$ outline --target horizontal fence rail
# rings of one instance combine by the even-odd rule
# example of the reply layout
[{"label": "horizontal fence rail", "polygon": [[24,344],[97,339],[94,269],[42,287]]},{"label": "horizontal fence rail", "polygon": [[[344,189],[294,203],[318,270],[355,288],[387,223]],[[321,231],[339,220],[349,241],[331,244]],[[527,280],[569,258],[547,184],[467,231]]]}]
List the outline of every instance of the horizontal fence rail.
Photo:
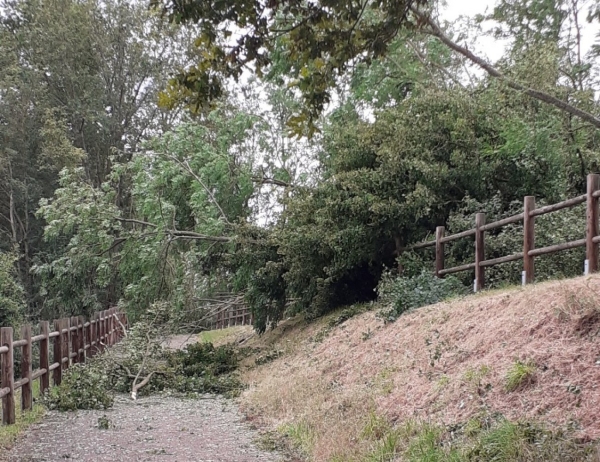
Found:
[{"label": "horizontal fence rail", "polygon": [[[435,247],[435,275],[439,277],[464,271],[475,270],[474,291],[479,291],[485,287],[485,268],[500,264],[519,260],[523,260],[522,284],[533,283],[535,274],[534,258],[539,256],[580,247],[586,247],[586,258],[584,266],[584,274],[598,271],[598,249],[600,242],[598,218],[598,203],[600,196],[600,174],[589,174],[587,178],[587,190],[586,194],[554,204],[536,208],[534,196],[525,196],[523,212],[488,224],[485,223],[485,214],[481,213],[476,214],[475,228],[451,235],[445,236],[445,227],[441,226],[436,228],[435,240],[418,243],[408,247],[408,251]],[[576,206],[586,202],[586,217],[585,238],[573,241],[535,249],[535,217]],[[492,259],[485,260],[485,232],[510,224],[523,222],[523,252]],[[444,256],[445,244],[462,238],[475,236],[475,262],[445,269],[444,262]]]},{"label": "horizontal fence rail", "polygon": [[[15,424],[15,391],[21,388],[21,410],[31,410],[33,405],[33,381],[39,380],[40,395],[45,393],[51,386],[50,376],[52,375],[52,385],[61,384],[63,372],[73,364],[82,363],[121,340],[127,328],[127,316],[115,307],[95,314],[88,322],[81,316],[53,320],[53,331],[49,321],[41,321],[39,327],[40,334],[32,336],[32,325],[26,325],[21,328],[21,338],[15,341],[12,327],[0,327],[0,397],[2,401],[2,422],[6,425]],[[33,371],[33,348],[35,344],[39,345],[39,367]],[[20,375],[15,369],[14,351],[21,347]],[[16,381],[15,372],[21,377]]]}]

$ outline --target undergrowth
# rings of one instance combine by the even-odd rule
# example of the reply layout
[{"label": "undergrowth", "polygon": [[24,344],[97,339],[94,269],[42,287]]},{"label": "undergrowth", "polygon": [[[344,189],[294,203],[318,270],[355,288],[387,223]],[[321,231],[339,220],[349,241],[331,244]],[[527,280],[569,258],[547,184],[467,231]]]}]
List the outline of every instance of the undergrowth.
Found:
[{"label": "undergrowth", "polygon": [[379,300],[385,306],[379,313],[384,322],[393,322],[404,313],[412,309],[436,303],[455,296],[466,294],[467,289],[460,280],[452,276],[444,278],[437,278],[430,272],[424,271],[414,277],[397,277],[388,272],[383,275],[377,288]]},{"label": "undergrowth", "polygon": [[410,462],[570,462],[598,461],[598,446],[594,443],[580,443],[559,431],[552,432],[531,423],[511,422],[499,416],[484,415],[470,420],[464,424],[451,427],[438,426],[425,422],[408,421],[402,425],[395,427],[381,417],[371,414],[367,419],[361,437],[370,442],[370,450],[358,458],[339,455],[330,461],[383,462],[400,460]]},{"label": "undergrowth", "polygon": [[11,425],[4,425],[0,426],[0,457],[2,451],[11,447],[23,431],[33,424],[39,421],[43,417],[46,412],[46,408],[42,405],[37,397],[39,396],[39,380],[33,382],[32,390],[34,398],[33,406],[30,411],[23,411],[20,406],[21,394],[21,388],[15,392],[15,424]]}]

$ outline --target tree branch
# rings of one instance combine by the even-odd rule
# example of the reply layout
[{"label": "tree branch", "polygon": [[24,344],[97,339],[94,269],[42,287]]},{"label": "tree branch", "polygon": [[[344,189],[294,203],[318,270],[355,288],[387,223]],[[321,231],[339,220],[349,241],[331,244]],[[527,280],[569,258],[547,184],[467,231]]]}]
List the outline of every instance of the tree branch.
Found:
[{"label": "tree branch", "polygon": [[483,59],[474,54],[466,48],[461,46],[456,43],[446,35],[430,16],[413,5],[410,8],[417,18],[429,27],[429,30],[425,29],[424,32],[437,38],[443,43],[451,49],[465,57],[486,71],[489,75],[505,82],[511,88],[522,92],[533,98],[537,99],[578,117],[590,123],[600,129],[600,119],[591,114],[580,109],[547,93],[533,89],[512,80],[508,78],[497,69]]},{"label": "tree branch", "polygon": [[261,184],[270,184],[283,187],[293,187],[291,184],[283,181],[272,178],[260,177],[253,177],[252,180],[253,182]]}]

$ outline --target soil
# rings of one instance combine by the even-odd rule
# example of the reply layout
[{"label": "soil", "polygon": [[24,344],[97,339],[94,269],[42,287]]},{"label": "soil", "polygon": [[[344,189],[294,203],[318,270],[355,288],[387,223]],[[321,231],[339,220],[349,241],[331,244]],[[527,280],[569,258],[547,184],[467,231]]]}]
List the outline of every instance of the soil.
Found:
[{"label": "soil", "polygon": [[260,449],[257,442],[260,435],[245,422],[234,403],[224,398],[206,395],[200,399],[186,399],[169,396],[153,396],[140,398],[135,402],[125,396],[117,397],[114,407],[105,411],[50,412],[41,422],[30,427],[6,456],[0,460],[13,462],[70,461],[93,462],[140,461],[251,462],[260,461],[273,462],[286,460],[282,455]]}]

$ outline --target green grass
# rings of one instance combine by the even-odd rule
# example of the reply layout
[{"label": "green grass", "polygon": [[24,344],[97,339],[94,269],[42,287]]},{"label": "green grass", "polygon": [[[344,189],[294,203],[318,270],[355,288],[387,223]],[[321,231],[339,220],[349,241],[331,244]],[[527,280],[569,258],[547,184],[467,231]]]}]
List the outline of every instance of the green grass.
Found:
[{"label": "green grass", "polygon": [[[15,402],[16,406],[15,417],[15,425],[0,426],[0,456],[3,451],[11,447],[15,442],[19,435],[31,425],[39,421],[44,415],[46,411],[45,407],[38,403],[34,403],[32,411],[22,411],[20,403],[21,399],[21,394],[20,389],[15,392]],[[35,399],[39,396],[39,380],[33,381],[33,395]]]},{"label": "green grass", "polygon": [[530,423],[512,422],[501,417],[483,414],[462,425],[446,427],[425,422],[409,421],[399,426],[382,425],[382,419],[374,415],[370,416],[361,437],[369,441],[371,449],[359,458],[351,458],[338,456],[331,461],[384,462],[401,461],[414,462],[596,462],[599,449],[598,442],[579,443],[573,438],[560,431],[551,431]]},{"label": "green grass", "polygon": [[221,329],[201,332],[198,337],[200,342],[213,343],[226,337],[230,335],[235,332],[237,326],[235,326],[224,329]]},{"label": "green grass", "polygon": [[279,431],[290,439],[294,447],[309,455],[314,447],[315,437],[314,429],[306,422],[300,421],[301,422],[284,425],[278,429]]},{"label": "green grass", "polygon": [[505,380],[505,385],[506,391],[511,392],[516,390],[524,385],[532,382],[535,374],[535,364],[530,361],[524,362],[516,361],[511,367],[507,373]]}]

